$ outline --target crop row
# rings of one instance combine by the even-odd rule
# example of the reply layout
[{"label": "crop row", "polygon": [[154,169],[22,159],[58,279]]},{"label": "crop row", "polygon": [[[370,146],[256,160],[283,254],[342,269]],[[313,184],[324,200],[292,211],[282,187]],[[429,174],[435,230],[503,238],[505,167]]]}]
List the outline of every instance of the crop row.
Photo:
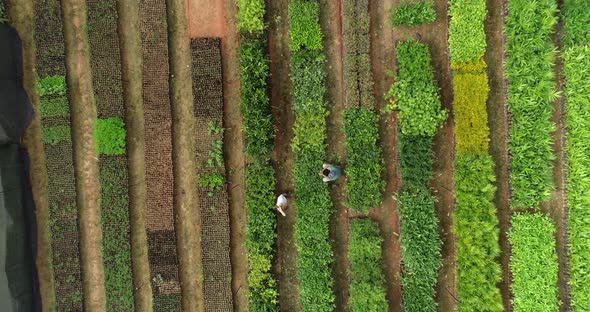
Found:
[{"label": "crop row", "polygon": [[402,249],[402,268],[401,283],[403,291],[403,299],[402,304],[404,311],[436,311],[435,292],[438,271],[442,264],[441,257],[441,243],[438,233],[438,219],[435,212],[435,199],[427,183],[433,176],[433,137],[446,118],[446,111],[442,110],[437,87],[434,82],[430,54],[427,45],[413,41],[399,43],[396,49],[398,66],[394,84],[388,94],[394,98],[396,107],[401,111],[399,115],[401,132],[399,137],[400,149],[400,170],[403,187],[396,196],[399,205],[400,223],[400,238]]},{"label": "crop row", "polygon": [[495,185],[494,164],[488,152],[488,145],[490,141],[486,106],[489,92],[486,64],[483,58],[486,48],[484,25],[486,13],[486,0],[469,1],[465,0],[451,0],[450,5],[449,45],[453,72],[454,114],[456,147],[454,178],[454,191],[456,202],[454,216],[454,228],[456,240],[457,273],[456,280],[458,301],[457,306],[458,311],[474,311],[480,307],[486,307],[486,311],[502,311],[503,307],[500,292],[496,285],[501,280],[501,270],[497,259],[500,253],[499,242],[499,226],[495,207],[493,202],[496,189]]},{"label": "crop row", "polygon": [[272,260],[274,255],[273,247],[276,236],[276,218],[272,209],[273,205],[275,187],[274,172],[269,155],[273,145],[271,106],[268,94],[269,68],[269,58],[266,52],[264,19],[265,7],[264,0],[239,0],[240,52],[241,107],[243,115],[245,142],[245,152],[247,159],[245,178],[246,188],[247,232],[246,243],[249,267],[248,278],[249,292],[248,290],[249,306],[250,311],[270,311],[277,310],[277,299],[278,295],[276,281],[271,273]]},{"label": "crop row", "polygon": [[327,186],[317,174],[321,167],[325,156],[326,118],[327,112],[324,99],[326,74],[324,69],[325,57],[322,51],[322,35],[319,22],[319,5],[318,1],[291,0],[288,7],[290,32],[291,67],[290,76],[292,84],[293,108],[295,115],[294,135],[292,146],[294,157],[295,194],[297,211],[295,230],[295,241],[297,248],[297,269],[299,284],[301,311],[332,311],[334,307],[334,296],[332,292],[333,280],[330,269],[333,258],[329,238],[329,219],[331,204]]},{"label": "crop row", "polygon": [[433,1],[429,0],[424,1],[412,0],[405,0],[396,8],[392,11],[392,23],[396,26],[409,26],[414,27],[434,22],[436,19],[436,13]]},{"label": "crop row", "polygon": [[587,193],[590,188],[590,116],[590,48],[590,2],[583,0],[565,0],[562,14],[564,23],[563,58],[565,80],[566,112],[566,162],[567,174],[566,187],[567,191],[566,198],[568,210],[568,229],[569,241],[568,249],[570,257],[569,264],[569,282],[571,298],[571,306],[573,311],[590,311],[590,272],[587,267],[590,262],[590,198]]},{"label": "crop row", "polygon": [[369,219],[355,219],[350,222],[349,258],[351,265],[350,306],[352,311],[387,311],[387,301],[385,295],[385,281],[382,270],[381,246],[382,240],[378,226]]},{"label": "crop row", "polygon": [[553,68],[556,53],[551,38],[557,19],[555,15],[557,10],[555,0],[541,0],[532,2],[527,0],[508,0],[508,14],[505,20],[506,45],[505,76],[508,82],[508,105],[510,116],[510,139],[508,148],[511,156],[510,169],[510,179],[512,190],[511,206],[517,208],[538,208],[538,203],[548,200],[552,187],[552,173],[553,163],[552,136],[555,126],[551,119],[553,108],[552,102],[557,97]]}]

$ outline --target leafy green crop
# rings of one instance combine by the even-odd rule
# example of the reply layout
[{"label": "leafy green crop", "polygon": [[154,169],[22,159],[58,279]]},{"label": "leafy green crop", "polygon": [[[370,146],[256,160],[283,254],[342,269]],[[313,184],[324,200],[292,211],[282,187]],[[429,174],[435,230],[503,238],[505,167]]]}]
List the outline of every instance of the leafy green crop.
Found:
[{"label": "leafy green crop", "polygon": [[37,90],[40,97],[49,96],[66,96],[66,83],[65,76],[58,75],[56,76],[48,76],[43,78],[37,79]]},{"label": "leafy green crop", "polygon": [[56,125],[58,126],[42,127],[42,139],[43,143],[48,144],[55,144],[63,142],[71,142],[71,135],[69,126],[63,125]]},{"label": "leafy green crop", "polygon": [[552,188],[552,172],[554,155],[552,148],[552,133],[556,127],[551,120],[553,109],[552,103],[557,97],[553,68],[555,56],[555,48],[550,40],[557,20],[555,14],[557,10],[555,1],[551,0],[530,1],[526,0],[508,0],[508,15],[505,21],[506,46],[505,75],[508,82],[508,106],[511,119],[510,125],[509,151],[511,156],[510,171],[510,180],[512,188],[512,207],[525,208],[538,208],[538,204],[548,199]]},{"label": "leafy green crop", "polygon": [[410,26],[415,27],[424,24],[433,23],[436,19],[436,13],[433,2],[428,0],[419,2],[413,1],[406,1],[398,7],[393,9],[392,17],[392,21],[395,26]]},{"label": "leafy green crop", "polygon": [[564,34],[562,43],[567,47],[574,45],[587,45],[590,41],[590,2],[583,0],[564,0],[563,5],[563,14],[562,14],[564,23],[563,30]]},{"label": "leafy green crop", "polygon": [[369,219],[359,219],[350,221],[349,259],[351,264],[350,305],[352,311],[387,311],[388,307],[387,301],[385,295],[385,281],[382,269],[381,244],[383,240],[380,235],[379,228]]},{"label": "leafy green crop", "polygon": [[4,23],[8,22],[8,18],[7,18],[5,6],[4,2],[0,1],[0,24],[4,24]]},{"label": "leafy green crop", "polygon": [[102,119],[97,119],[95,125],[95,136],[94,136],[98,154],[109,155],[120,155],[125,154],[126,151],[125,146],[126,142],[125,140],[126,134],[124,122],[121,118],[115,117]]},{"label": "leafy green crop", "polygon": [[40,103],[39,108],[41,117],[64,117],[69,116],[69,106],[67,97],[63,96],[57,97],[44,97],[40,98]]},{"label": "leafy green crop", "polygon": [[449,31],[449,46],[452,62],[457,63],[474,61],[480,58],[485,54],[486,46],[486,36],[484,30],[484,22],[486,15],[486,0],[451,0],[449,11],[450,18]]},{"label": "leafy green crop", "polygon": [[559,304],[557,296],[558,261],[555,246],[555,228],[550,218],[537,214],[515,213],[511,220],[511,228],[508,234],[511,245],[510,269],[512,274],[512,281],[511,288],[513,295],[512,302],[515,312],[526,311],[559,311]]},{"label": "leafy green crop", "polygon": [[447,111],[441,109],[441,104],[439,96],[439,88],[435,85],[430,53],[427,45],[418,42],[414,40],[398,43],[396,50],[398,65],[398,72],[395,76],[395,82],[385,97],[392,101],[388,106],[389,110],[399,109],[400,128],[402,134],[413,135],[433,136],[442,125],[447,118]]},{"label": "leafy green crop", "polygon": [[238,24],[240,31],[245,32],[251,33],[258,32],[262,32],[265,28],[264,20],[265,8],[265,4],[264,0],[238,0],[238,5],[239,9],[238,16]]},{"label": "leafy green crop", "polygon": [[297,0],[289,1],[288,9],[290,32],[290,42],[289,47],[292,52],[296,52],[302,50],[313,51],[316,55],[321,54],[322,48],[322,35],[319,22],[319,1]]},{"label": "leafy green crop", "polygon": [[371,111],[360,108],[347,108],[344,113],[344,129],[345,139],[344,143],[347,155],[346,173],[348,179],[346,185],[347,207],[357,211],[366,213],[371,208],[377,207],[382,201],[382,194],[385,184],[382,178],[382,174],[384,170],[384,162],[382,154],[377,142],[379,137],[378,130],[378,115]]}]

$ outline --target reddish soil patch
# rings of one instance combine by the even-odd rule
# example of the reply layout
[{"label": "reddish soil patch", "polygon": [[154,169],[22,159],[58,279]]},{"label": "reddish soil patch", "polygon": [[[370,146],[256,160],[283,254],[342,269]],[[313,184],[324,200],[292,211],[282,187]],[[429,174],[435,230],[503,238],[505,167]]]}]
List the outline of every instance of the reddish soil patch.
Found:
[{"label": "reddish soil patch", "polygon": [[488,74],[490,90],[487,105],[491,140],[489,150],[495,164],[496,185],[497,189],[494,202],[497,209],[500,229],[500,236],[499,241],[501,250],[500,259],[502,270],[502,281],[498,284],[502,297],[505,311],[512,311],[510,287],[511,278],[509,265],[510,255],[510,247],[507,235],[510,224],[510,207],[509,200],[510,196],[509,173],[509,157],[507,147],[509,122],[506,101],[506,86],[503,73],[503,66],[504,54],[503,47],[504,41],[503,30],[505,1],[487,0],[487,6],[488,14],[485,21],[485,27],[487,46],[485,58],[488,68]]},{"label": "reddish soil patch", "polygon": [[[400,185],[400,177],[398,172],[397,153],[396,149],[397,143],[397,127],[398,121],[396,117],[390,114],[381,114],[379,125],[380,143],[383,149],[383,154],[385,162],[385,175],[386,187],[383,195],[384,201],[380,213],[380,223],[381,233],[384,240],[382,246],[383,268],[385,275],[387,290],[386,294],[389,305],[389,311],[401,311],[401,286],[400,282],[401,262],[401,247],[399,239],[400,228],[396,202],[393,197]],[[394,32],[389,21],[389,14],[393,6],[393,0],[371,0],[369,4],[371,44],[371,65],[374,82],[374,94],[376,111],[380,111],[387,105],[384,96],[393,82],[393,78],[387,74],[390,70],[395,70],[394,51]]]},{"label": "reddish soil patch", "polygon": [[[225,7],[226,0],[188,0],[188,6],[187,4],[188,13],[189,33],[191,38],[206,37],[224,37],[226,34]],[[230,19],[234,19],[232,16]]]},{"label": "reddish soil patch", "polygon": [[[269,29],[269,44],[271,83],[271,100],[275,141],[275,147],[271,156],[275,171],[277,195],[283,192],[291,196],[294,192],[293,161],[293,154],[290,146],[293,135],[294,114],[291,108],[291,84],[289,76],[290,66],[288,11],[288,0],[266,0]],[[294,227],[296,214],[291,201],[286,211],[287,216],[277,218],[277,232],[275,265],[273,269],[278,281],[279,303],[280,311],[300,311],[297,272],[297,252],[294,237]]]},{"label": "reddish soil patch", "polygon": [[[342,129],[342,115],[344,107],[343,72],[343,50],[341,5],[340,1],[321,1],[320,6],[320,24],[322,29],[324,52],[327,58],[326,67],[327,77],[326,81],[327,89],[327,103],[329,114],[327,118],[327,139],[329,143],[326,149],[328,162],[335,163],[345,163],[344,136]],[[330,237],[335,261],[332,267],[332,274],[334,278],[333,291],[335,295],[336,311],[349,311],[348,300],[350,295],[349,290],[349,283],[350,277],[348,255],[348,243],[349,239],[348,226],[348,212],[344,204],[345,199],[344,178],[329,186],[330,195],[334,206],[330,218]]]}]

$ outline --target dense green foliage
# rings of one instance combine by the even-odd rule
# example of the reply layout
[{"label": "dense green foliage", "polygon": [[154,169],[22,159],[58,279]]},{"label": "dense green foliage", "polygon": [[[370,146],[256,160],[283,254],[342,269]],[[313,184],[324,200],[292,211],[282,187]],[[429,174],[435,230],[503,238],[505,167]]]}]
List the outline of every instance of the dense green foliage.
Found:
[{"label": "dense green foliage", "polygon": [[352,311],[387,311],[388,306],[385,294],[385,280],[381,269],[382,265],[381,244],[383,240],[380,235],[379,228],[369,219],[359,219],[350,221],[349,259],[351,264],[350,305]]},{"label": "dense green foliage", "polygon": [[103,242],[103,256],[105,272],[105,286],[107,297],[107,309],[111,311],[132,311],[134,307],[133,296],[134,292],[131,268],[131,255],[128,204],[127,170],[124,159],[112,158],[102,158],[100,164],[101,202],[102,211],[101,213],[104,237]]},{"label": "dense green foliage", "polygon": [[66,96],[66,83],[65,76],[58,75],[56,76],[48,76],[37,80],[37,89],[38,93],[41,98],[45,96]]},{"label": "dense green foliage", "polygon": [[512,303],[515,312],[526,311],[559,311],[559,303],[557,297],[558,264],[555,246],[555,228],[550,218],[537,214],[527,214],[515,213],[511,220],[511,228],[508,234],[511,245],[511,253],[510,268],[512,275],[511,289],[513,294]]},{"label": "dense green foliage", "polygon": [[8,20],[7,18],[5,6],[3,1],[0,1],[0,24],[6,23]]},{"label": "dense green foliage", "polygon": [[439,94],[439,88],[434,84],[433,71],[430,53],[427,45],[418,42],[414,40],[398,43],[396,50],[398,65],[398,71],[395,76],[395,83],[393,84],[386,97],[391,100],[388,109],[399,109],[400,128],[402,134],[409,135],[416,135],[433,136],[447,118],[447,110],[441,110],[441,104]]},{"label": "dense green foliage", "polygon": [[56,126],[42,127],[42,142],[45,144],[56,144],[62,142],[71,142],[71,135],[69,126],[63,125],[58,125]]},{"label": "dense green foliage", "polygon": [[238,6],[239,10],[238,15],[238,25],[241,32],[245,32],[250,33],[263,31],[265,27],[264,19],[265,9],[265,0],[238,0]]},{"label": "dense green foliage", "polygon": [[396,8],[393,8],[392,21],[395,26],[413,26],[413,27],[434,22],[436,19],[436,12],[432,1],[427,0],[425,1],[407,1]]},{"label": "dense green foliage", "polygon": [[566,112],[566,171],[566,198],[568,210],[568,221],[569,281],[572,311],[590,311],[590,271],[588,267],[590,260],[590,197],[588,193],[590,187],[590,57],[590,2],[582,0],[565,0],[562,13],[564,24],[564,46],[563,59],[565,80]]},{"label": "dense green foliage", "polygon": [[501,269],[496,260],[499,256],[500,250],[498,241],[499,235],[499,229],[496,209],[493,203],[495,191],[494,180],[493,161],[489,155],[473,155],[458,153],[455,162],[455,172],[454,179],[456,204],[454,216],[454,223],[456,238],[457,275],[458,311],[503,311],[502,299],[497,284],[501,278]]},{"label": "dense green foliage", "polygon": [[295,196],[297,209],[297,215],[295,227],[295,243],[297,247],[297,272],[299,284],[301,311],[332,311],[334,307],[334,296],[332,292],[333,279],[331,275],[330,266],[333,260],[329,238],[329,220],[331,204],[327,186],[317,174],[322,165],[325,154],[326,123],[325,118],[327,113],[324,100],[325,82],[324,60],[319,22],[319,3],[315,1],[295,0],[289,2],[289,20],[292,56],[290,75],[292,84],[293,108],[295,115],[294,136],[292,144],[294,159]]},{"label": "dense green foliage", "polygon": [[44,97],[40,98],[40,104],[39,109],[41,117],[64,117],[69,116],[69,106],[67,97],[62,96],[60,97],[52,98]]},{"label": "dense green foliage", "polygon": [[97,119],[95,125],[95,136],[94,136],[98,154],[107,155],[120,155],[125,154],[126,149],[125,148],[126,141],[125,140],[126,134],[124,122],[121,118],[115,117],[102,119]]},{"label": "dense green foliage", "polygon": [[538,204],[548,199],[552,188],[552,170],[553,166],[552,133],[556,128],[551,119],[553,108],[552,102],[557,98],[553,68],[555,56],[555,48],[552,43],[551,38],[557,19],[555,15],[557,9],[555,0],[541,0],[532,2],[528,0],[508,0],[508,14],[505,20],[506,45],[505,76],[508,82],[508,106],[511,119],[510,124],[509,152],[511,156],[510,171],[510,179],[512,190],[511,206],[519,208],[538,208]]},{"label": "dense green foliage", "polygon": [[344,143],[347,156],[347,160],[346,171],[348,180],[345,186],[347,199],[346,206],[354,210],[366,213],[371,208],[377,207],[382,201],[382,195],[385,185],[381,175],[384,169],[384,163],[382,152],[377,143],[379,137],[378,128],[378,115],[371,111],[360,108],[347,108],[344,113],[344,131],[345,139]]},{"label": "dense green foliage", "polygon": [[402,306],[404,311],[436,311],[437,305],[434,298],[437,279],[437,273],[442,264],[440,251],[442,246],[438,234],[438,219],[435,212],[435,199],[432,195],[427,183],[432,177],[432,167],[434,155],[432,149],[432,137],[400,135],[400,171],[403,188],[396,196],[399,205],[400,221],[400,238],[402,249],[402,268],[401,283],[404,290]]},{"label": "dense green foliage", "polygon": [[451,0],[449,11],[450,18],[449,31],[449,47],[451,55],[451,59],[453,63],[466,62],[477,60],[485,54],[486,44],[486,36],[484,30],[484,22],[486,15],[486,0]]}]

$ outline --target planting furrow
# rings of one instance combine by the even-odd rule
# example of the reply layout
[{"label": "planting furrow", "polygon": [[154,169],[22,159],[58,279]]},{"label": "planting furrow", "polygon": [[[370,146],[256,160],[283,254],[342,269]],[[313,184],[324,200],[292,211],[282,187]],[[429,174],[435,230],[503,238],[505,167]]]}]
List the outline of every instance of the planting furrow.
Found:
[{"label": "planting furrow", "polygon": [[274,205],[274,192],[276,183],[274,179],[275,173],[270,161],[270,154],[273,148],[273,132],[270,99],[267,91],[268,87],[270,70],[266,42],[266,28],[264,22],[264,16],[266,9],[264,1],[260,0],[255,2],[240,1],[238,21],[240,36],[240,77],[241,85],[240,104],[243,116],[243,123],[245,144],[244,149],[246,158],[245,179],[245,204],[247,212],[246,239],[246,247],[249,267],[247,273],[248,293],[247,291],[249,309],[253,311],[269,311],[278,309],[278,296],[276,280],[271,271],[273,258],[275,254],[273,247],[276,237],[276,221],[275,212],[269,208]]},{"label": "planting furrow", "polygon": [[486,15],[486,0],[473,1],[453,0],[450,3],[450,49],[453,72],[454,108],[456,147],[455,169],[454,175],[456,206],[454,213],[454,224],[457,246],[457,272],[456,279],[458,304],[458,311],[471,311],[477,307],[485,307],[485,311],[503,311],[502,301],[497,284],[500,280],[500,267],[496,260],[499,255],[499,230],[496,210],[493,202],[495,190],[494,164],[491,157],[488,153],[489,133],[486,105],[489,89],[485,62],[483,58],[486,48],[486,40],[483,21]]},{"label": "planting furrow", "polygon": [[562,46],[563,72],[565,80],[565,127],[566,133],[565,152],[566,180],[567,222],[569,261],[569,284],[571,299],[570,304],[572,311],[586,311],[590,309],[590,274],[586,268],[590,260],[590,226],[588,222],[590,214],[590,200],[588,194],[590,187],[590,182],[587,178],[590,174],[590,144],[588,138],[590,134],[590,72],[590,48],[588,44],[590,40],[590,2],[577,0],[564,0],[562,9],[563,31]]},{"label": "planting furrow", "polygon": [[329,240],[329,222],[332,206],[327,186],[318,175],[325,157],[326,121],[327,112],[324,98],[326,90],[325,85],[326,74],[324,70],[325,57],[322,46],[322,36],[319,20],[319,3],[314,1],[296,0],[289,2],[288,11],[291,58],[290,75],[292,86],[292,106],[295,116],[293,144],[295,193],[297,212],[295,227],[295,243],[297,247],[297,277],[299,281],[300,303],[302,311],[332,311],[334,306],[334,296],[332,290],[333,280],[330,270],[333,260],[331,246]]}]

